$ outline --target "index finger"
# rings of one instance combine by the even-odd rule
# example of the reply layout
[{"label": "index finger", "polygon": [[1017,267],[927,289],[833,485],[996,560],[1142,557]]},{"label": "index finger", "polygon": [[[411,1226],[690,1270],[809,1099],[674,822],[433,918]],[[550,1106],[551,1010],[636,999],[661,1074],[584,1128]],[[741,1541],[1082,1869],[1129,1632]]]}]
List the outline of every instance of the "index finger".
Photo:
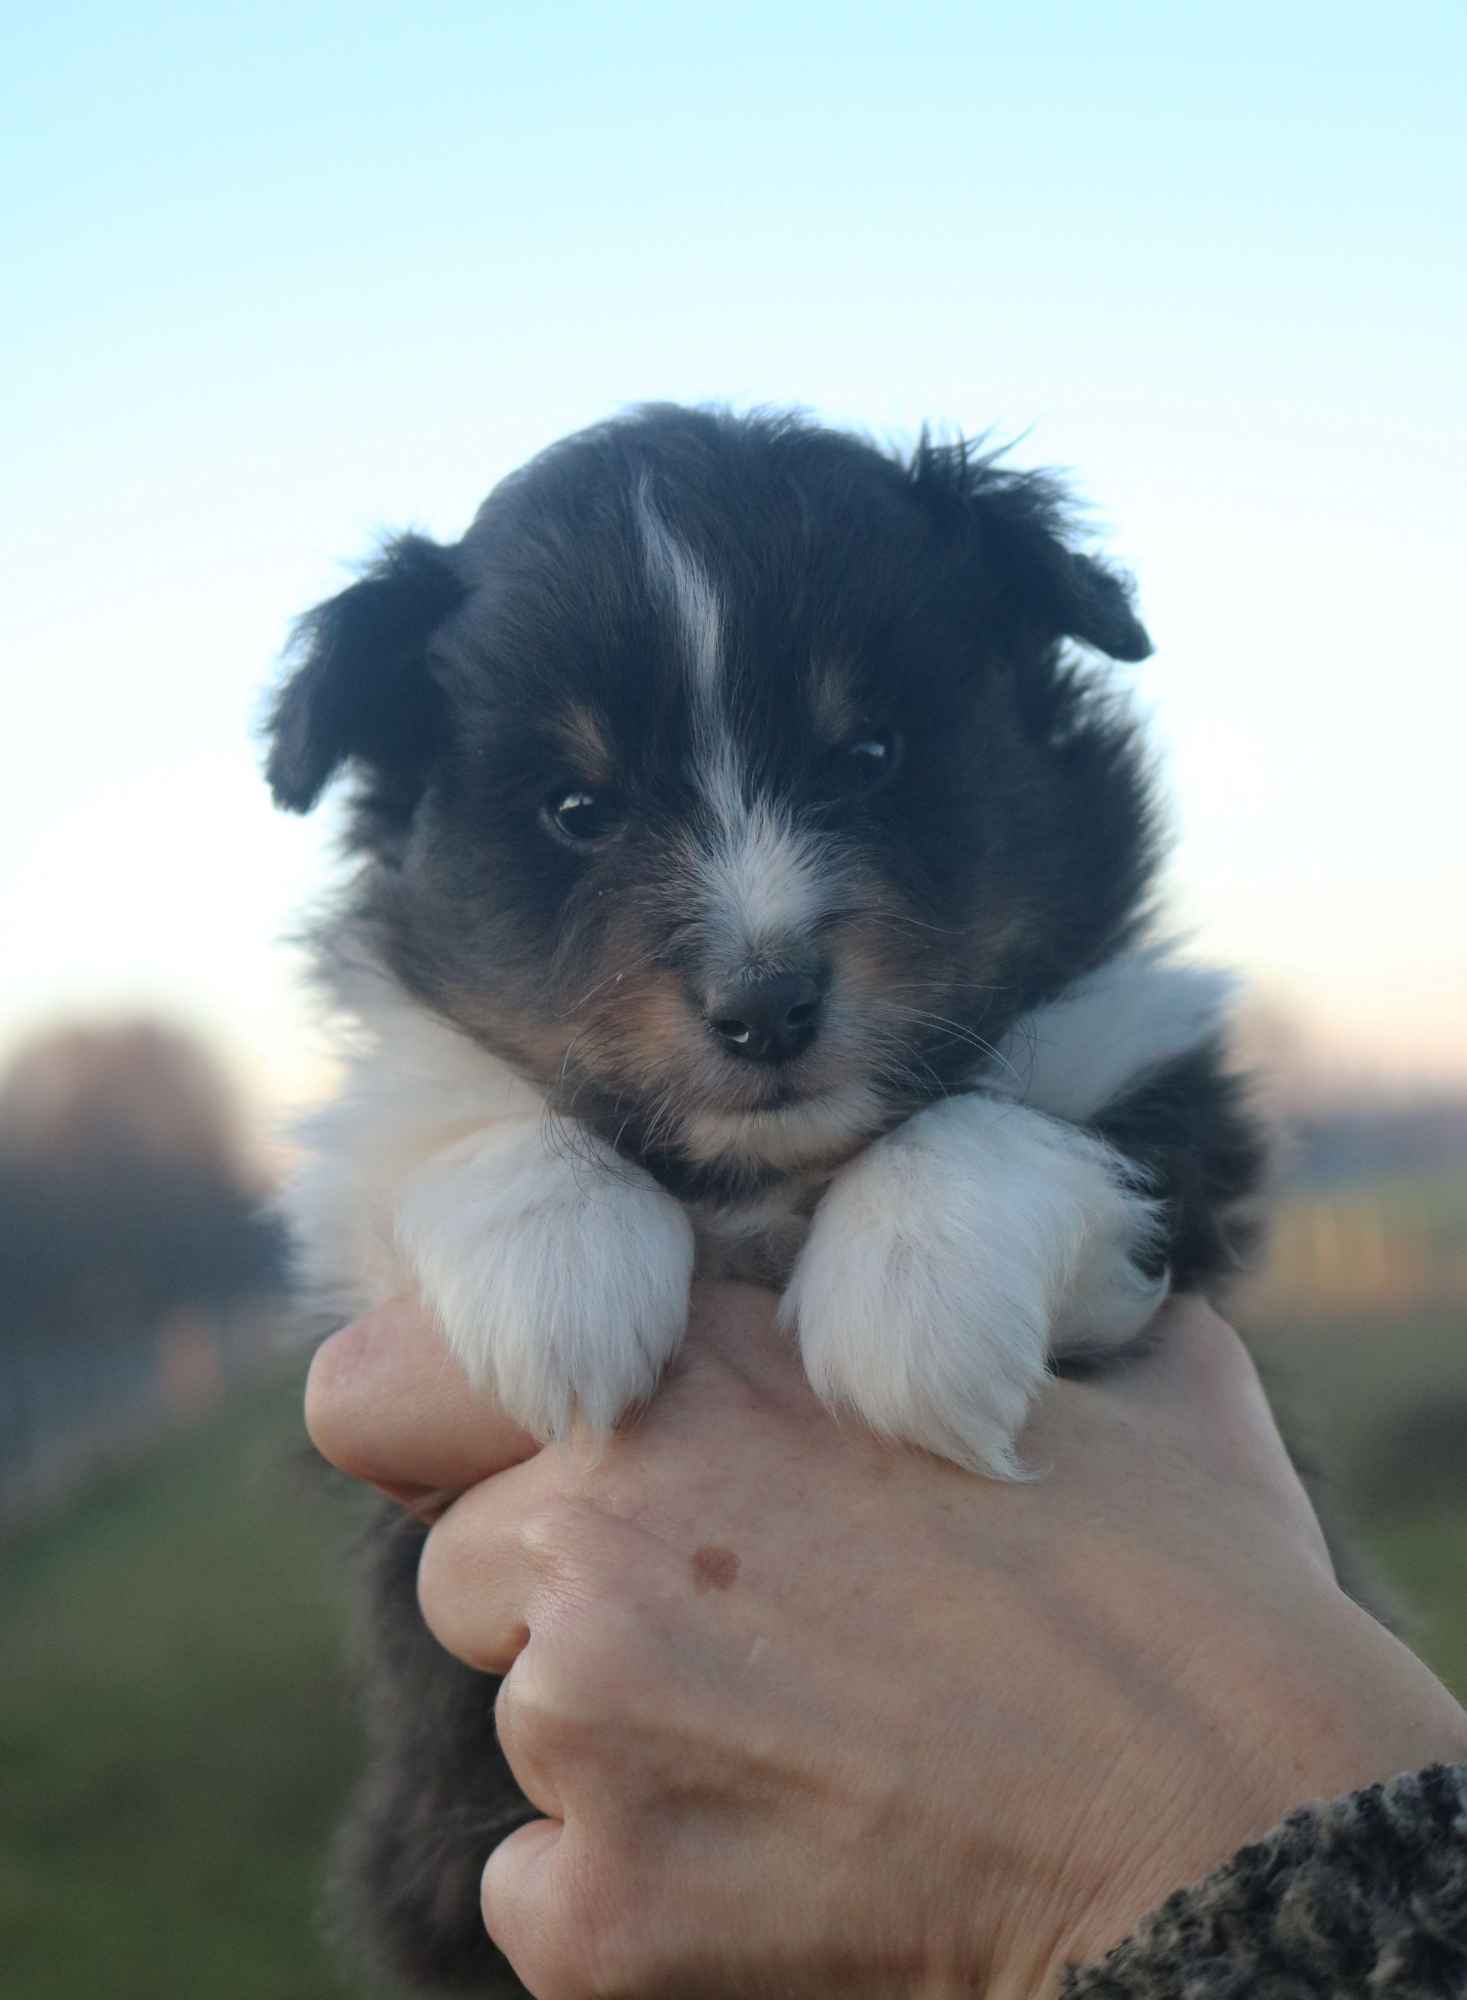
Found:
[{"label": "index finger", "polygon": [[534,1455],[537,1441],[509,1421],[489,1394],[475,1390],[424,1310],[414,1300],[399,1299],[377,1309],[328,1338],[314,1354],[304,1399],[306,1428],[318,1451],[342,1472],[385,1488],[401,1499],[406,1493],[459,1492]]}]

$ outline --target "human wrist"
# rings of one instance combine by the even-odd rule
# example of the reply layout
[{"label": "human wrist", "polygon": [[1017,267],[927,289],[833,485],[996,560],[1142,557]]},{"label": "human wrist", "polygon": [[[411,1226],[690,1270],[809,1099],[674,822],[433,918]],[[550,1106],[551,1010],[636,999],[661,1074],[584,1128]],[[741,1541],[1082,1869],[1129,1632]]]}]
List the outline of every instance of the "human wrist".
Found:
[{"label": "human wrist", "polygon": [[1437,1764],[1289,1815],[1197,1885],[1174,1891],[1102,1959],[1072,1966],[1045,1993],[1071,2000],[1155,2000],[1177,1993],[1184,1975],[1189,1989],[1251,1992],[1284,1980],[1299,2000],[1339,2000],[1343,1994],[1407,1993],[1419,2000],[1456,2000],[1467,1988],[1467,1767]]},{"label": "human wrist", "polygon": [[1127,1783],[1119,1777],[1130,1749],[1122,1743],[1110,1763],[1097,1745],[1092,1811],[1072,1811],[1066,1845],[1047,1832],[1055,1862],[1042,1871],[1051,1891],[1015,1901],[1011,1949],[1000,1949],[985,1992],[994,2000],[1048,2000],[1065,1990],[1065,1968],[1098,1962],[1162,1908],[1312,1811],[1328,1815],[1345,1799],[1429,1766],[1467,1767],[1467,1714],[1424,1664],[1331,1582],[1314,1591],[1302,1576],[1294,1625],[1271,1633],[1269,1619],[1240,1619],[1209,1669],[1215,1677],[1189,1691],[1199,1755],[1179,1765],[1168,1789],[1151,1777]]}]

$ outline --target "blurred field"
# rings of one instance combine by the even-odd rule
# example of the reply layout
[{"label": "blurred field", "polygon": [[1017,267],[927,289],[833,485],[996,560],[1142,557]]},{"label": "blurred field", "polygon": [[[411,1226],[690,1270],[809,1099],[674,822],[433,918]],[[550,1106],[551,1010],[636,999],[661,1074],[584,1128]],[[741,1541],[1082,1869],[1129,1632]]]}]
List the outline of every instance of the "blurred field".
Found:
[{"label": "blurred field", "polygon": [[1322,1473],[1325,1509],[1375,1561],[1389,1588],[1403,1633],[1463,1699],[1467,1699],[1467,1174],[1404,1175],[1297,1196],[1283,1206],[1267,1272],[1240,1314],[1292,1444]]},{"label": "blurred field", "polygon": [[1342,1524],[1380,1571],[1394,1616],[1406,1638],[1463,1700],[1467,1700],[1467,1308],[1457,1306],[1398,1317],[1365,1313],[1251,1328],[1250,1337],[1289,1437],[1319,1474],[1327,1517]]},{"label": "blurred field", "polygon": [[[344,1683],[342,1560],[350,1538],[350,1515],[304,1469],[295,1378],[237,1391],[200,1424],[62,1506],[0,1549],[0,1992],[17,2000],[151,2000],[338,2000],[364,1991],[334,1974],[316,1920],[324,1849],[356,1755],[350,1699]],[[1416,1616],[1412,1641],[1463,1696],[1467,1684],[1467,1309],[1450,1299],[1400,1304],[1358,1289],[1355,1310],[1289,1304],[1286,1285],[1259,1300],[1255,1341],[1277,1393],[1359,1520],[1364,1540]]]},{"label": "blurred field", "polygon": [[193,1431],[175,1436],[130,1471],[113,1474],[0,1550],[5,1580],[0,1645],[0,1992],[17,2000],[160,2000],[160,1996],[258,1996],[260,2000],[340,2000],[350,1989],[334,1977],[315,1922],[324,1845],[354,1761],[354,1732],[342,1661],[340,1558],[350,1532],[346,1517],[306,1470],[296,1377],[241,1392]]}]

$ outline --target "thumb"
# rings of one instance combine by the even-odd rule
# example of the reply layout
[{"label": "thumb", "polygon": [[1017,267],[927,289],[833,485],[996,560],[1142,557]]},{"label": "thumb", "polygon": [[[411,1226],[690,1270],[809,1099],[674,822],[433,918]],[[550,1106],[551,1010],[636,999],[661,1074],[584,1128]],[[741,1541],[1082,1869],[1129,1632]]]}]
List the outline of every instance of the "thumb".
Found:
[{"label": "thumb", "polygon": [[1332,1569],[1326,1542],[1310,1500],[1282,1438],[1252,1358],[1236,1332],[1202,1298],[1184,1297],[1172,1300],[1159,1315],[1145,1350],[1087,1385],[1157,1441],[1165,1434],[1184,1456],[1214,1466],[1233,1485],[1250,1488],[1274,1508],[1282,1525],[1290,1526],[1315,1557]]}]

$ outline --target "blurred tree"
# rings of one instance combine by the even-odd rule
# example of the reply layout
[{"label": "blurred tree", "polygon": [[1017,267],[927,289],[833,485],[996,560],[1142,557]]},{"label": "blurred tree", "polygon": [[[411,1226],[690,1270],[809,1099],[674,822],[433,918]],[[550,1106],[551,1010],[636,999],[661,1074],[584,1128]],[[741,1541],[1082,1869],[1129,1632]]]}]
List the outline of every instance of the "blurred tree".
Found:
[{"label": "blurred tree", "polygon": [[263,1212],[263,1185],[247,1154],[238,1104],[219,1067],[193,1037],[161,1023],[142,1020],[106,1025],[57,1027],[19,1050],[0,1082],[0,1292],[8,1320],[55,1333],[99,1323],[150,1325],[175,1306],[221,1302],[269,1284],[279,1275],[283,1253],[279,1227]]}]

